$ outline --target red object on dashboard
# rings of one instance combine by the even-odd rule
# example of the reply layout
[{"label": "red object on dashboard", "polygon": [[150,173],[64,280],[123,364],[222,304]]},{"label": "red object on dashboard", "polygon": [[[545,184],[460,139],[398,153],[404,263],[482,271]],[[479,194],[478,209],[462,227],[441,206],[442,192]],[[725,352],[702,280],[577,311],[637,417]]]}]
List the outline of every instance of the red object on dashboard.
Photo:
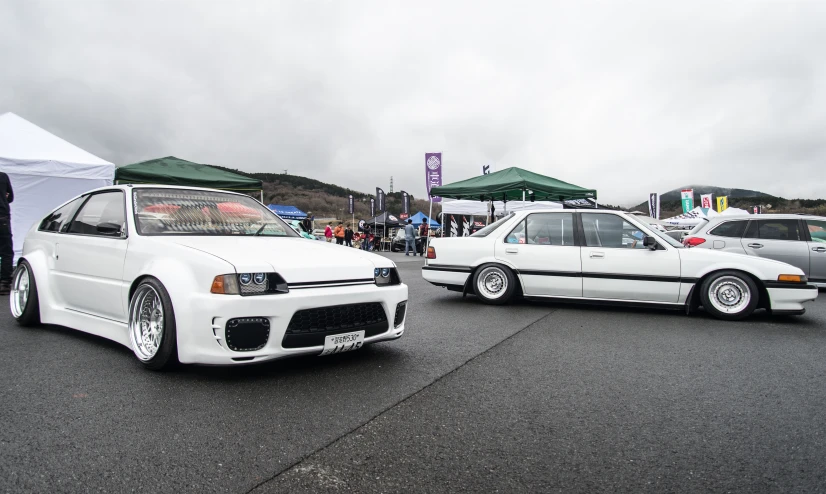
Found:
[{"label": "red object on dashboard", "polygon": [[697,237],[690,237],[685,239],[684,244],[687,247],[693,247],[701,244],[706,242],[707,241],[703,238]]}]

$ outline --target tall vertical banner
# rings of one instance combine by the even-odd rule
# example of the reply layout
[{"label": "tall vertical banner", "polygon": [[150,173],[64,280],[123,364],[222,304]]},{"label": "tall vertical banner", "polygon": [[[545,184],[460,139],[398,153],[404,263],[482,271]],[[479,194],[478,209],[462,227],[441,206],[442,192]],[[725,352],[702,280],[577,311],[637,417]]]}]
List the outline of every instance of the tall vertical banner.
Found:
[{"label": "tall vertical banner", "polygon": [[694,205],[693,198],[694,194],[693,189],[683,189],[681,192],[681,198],[683,213],[686,213],[694,209]]},{"label": "tall vertical banner", "polygon": [[375,200],[374,198],[370,198],[370,214],[371,218],[376,216],[375,213]]},{"label": "tall vertical banner", "polygon": [[714,194],[702,194],[701,197],[701,207],[705,209],[711,209],[713,206],[712,195]]},{"label": "tall vertical banner", "polygon": [[354,214],[354,196],[349,194],[348,199],[348,214]]},{"label": "tall vertical banner", "polygon": [[723,197],[718,196],[716,201],[717,203],[717,212],[721,214],[724,210],[728,209],[728,205],[727,196],[721,196]]},{"label": "tall vertical banner", "polygon": [[433,202],[441,202],[441,197],[434,197],[430,196],[430,191],[433,186],[442,186],[442,153],[425,153],[426,171],[426,183],[428,195]]},{"label": "tall vertical banner", "polygon": [[482,165],[482,175],[486,175],[491,173],[496,170],[494,170],[492,165]]},{"label": "tall vertical banner", "polygon": [[410,213],[410,198],[407,192],[403,191],[401,191],[402,199],[402,214],[409,215]]},{"label": "tall vertical banner", "polygon": [[377,187],[376,190],[376,202],[377,210],[384,212],[385,210],[385,193],[381,188]]},{"label": "tall vertical banner", "polygon": [[660,213],[660,196],[656,193],[650,193],[649,196],[649,204],[648,202],[649,210],[649,216],[653,218],[659,219]]}]

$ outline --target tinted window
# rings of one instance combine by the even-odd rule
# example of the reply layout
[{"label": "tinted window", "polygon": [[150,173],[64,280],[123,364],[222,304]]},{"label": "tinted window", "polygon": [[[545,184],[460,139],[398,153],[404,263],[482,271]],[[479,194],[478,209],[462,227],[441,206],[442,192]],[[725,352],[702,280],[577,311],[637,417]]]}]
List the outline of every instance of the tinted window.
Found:
[{"label": "tinted window", "polygon": [[85,198],[85,197],[76,199],[56,210],[41,221],[39,228],[40,231],[45,231],[56,232],[65,231],[68,227],[68,222],[72,217],[77,209]]},{"label": "tinted window", "polygon": [[789,240],[793,241],[802,239],[801,233],[799,227],[799,221],[795,220],[758,220],[758,238],[769,240]]},{"label": "tinted window", "polygon": [[646,234],[638,227],[615,215],[608,214],[582,213],[583,228],[585,235],[586,245],[590,247],[644,249],[643,240]]},{"label": "tinted window", "polygon": [[574,245],[573,213],[539,213],[537,214],[530,214],[526,219],[526,230],[525,234],[528,244],[567,246]]},{"label": "tinted window", "polygon": [[69,233],[73,233],[89,235],[98,235],[119,236],[125,222],[124,205],[124,194],[118,191],[92,195],[81,208],[76,217],[69,227]]},{"label": "tinted window", "polygon": [[817,221],[807,220],[806,222],[812,242],[826,243],[826,221]]},{"label": "tinted window", "polygon": [[759,238],[758,235],[758,226],[757,221],[750,221],[746,231],[744,235],[745,238]]},{"label": "tinted window", "polygon": [[741,238],[745,231],[748,221],[742,220],[744,221],[731,221],[723,223],[710,231],[709,234],[722,237]]}]

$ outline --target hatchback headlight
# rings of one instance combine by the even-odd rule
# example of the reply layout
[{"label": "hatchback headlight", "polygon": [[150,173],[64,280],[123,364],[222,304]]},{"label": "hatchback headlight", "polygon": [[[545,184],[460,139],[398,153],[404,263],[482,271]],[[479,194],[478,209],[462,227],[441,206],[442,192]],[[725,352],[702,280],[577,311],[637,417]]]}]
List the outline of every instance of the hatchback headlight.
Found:
[{"label": "hatchback headlight", "polygon": [[397,271],[395,268],[376,268],[374,271],[374,277],[376,285],[381,286],[399,285],[401,281]]}]

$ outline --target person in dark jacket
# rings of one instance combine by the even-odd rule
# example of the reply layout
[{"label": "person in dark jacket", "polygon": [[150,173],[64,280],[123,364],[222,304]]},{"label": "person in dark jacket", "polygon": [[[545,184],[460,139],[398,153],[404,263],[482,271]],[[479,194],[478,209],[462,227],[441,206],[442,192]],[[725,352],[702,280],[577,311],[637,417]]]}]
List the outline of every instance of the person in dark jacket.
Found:
[{"label": "person in dark jacket", "polygon": [[11,227],[10,208],[9,204],[13,202],[14,196],[11,183],[7,174],[0,171],[0,295],[6,295],[10,293],[10,289],[14,256]]},{"label": "person in dark jacket", "polygon": [[352,229],[350,224],[348,223],[345,228],[344,237],[345,245],[349,247],[353,247],[352,242],[354,234],[354,232]]}]

